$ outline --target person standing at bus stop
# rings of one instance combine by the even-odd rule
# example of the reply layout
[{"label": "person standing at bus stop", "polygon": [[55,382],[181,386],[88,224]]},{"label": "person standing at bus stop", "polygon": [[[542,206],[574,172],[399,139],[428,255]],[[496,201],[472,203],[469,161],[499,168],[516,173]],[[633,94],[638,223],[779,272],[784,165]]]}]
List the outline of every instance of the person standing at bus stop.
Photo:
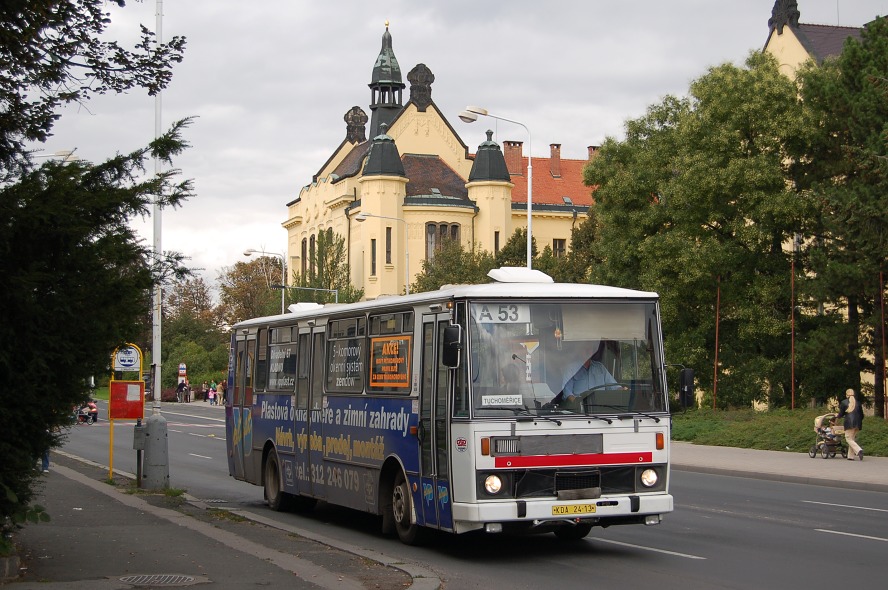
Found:
[{"label": "person standing at bus stop", "polygon": [[858,433],[862,428],[863,414],[862,404],[858,401],[854,390],[850,388],[846,390],[846,398],[841,401],[839,405],[839,412],[836,418],[844,418],[844,424],[845,438],[849,448],[848,460],[854,460],[855,455],[859,461],[863,460],[864,452],[861,446],[856,441],[856,437]]}]

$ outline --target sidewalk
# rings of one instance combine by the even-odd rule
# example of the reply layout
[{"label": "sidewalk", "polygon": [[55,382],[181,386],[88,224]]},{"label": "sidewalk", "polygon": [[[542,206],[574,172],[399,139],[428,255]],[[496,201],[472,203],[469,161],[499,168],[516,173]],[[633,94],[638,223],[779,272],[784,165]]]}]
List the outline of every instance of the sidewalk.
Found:
[{"label": "sidewalk", "polygon": [[7,580],[8,588],[19,590],[89,589],[94,590],[131,589],[135,587],[186,586],[211,582],[214,588],[237,589],[256,586],[285,587],[300,590],[330,589],[369,590],[377,588],[409,588],[413,590],[431,590],[440,586],[440,581],[433,573],[411,564],[399,563],[377,552],[343,544],[329,545],[295,529],[281,530],[200,504],[160,495],[128,494],[107,483],[107,471],[54,452],[50,472],[45,475],[45,484],[35,501],[45,507],[51,516],[51,522],[28,525],[17,534],[23,573],[16,581]]},{"label": "sidewalk", "polygon": [[757,450],[728,447],[705,446],[682,442],[672,442],[673,469],[786,482],[884,492],[888,492],[888,457],[864,457],[864,461],[849,461],[838,455],[834,458],[824,459],[819,455],[811,459],[807,453]]},{"label": "sidewalk", "polygon": [[[56,453],[38,500],[52,516],[51,522],[25,526],[16,538],[22,548],[23,574],[8,586],[15,590],[91,589],[101,590],[214,583],[214,588],[235,589],[258,585],[284,586],[298,590],[400,588],[430,590],[439,588],[441,583],[434,573],[413,564],[395,562],[381,553],[315,535],[253,515],[213,510],[200,502],[157,495],[126,494],[105,482],[107,470]],[[673,469],[790,482],[888,492],[888,458],[872,458],[851,462],[838,457],[824,460],[797,453],[704,446],[675,442],[673,446]]]}]

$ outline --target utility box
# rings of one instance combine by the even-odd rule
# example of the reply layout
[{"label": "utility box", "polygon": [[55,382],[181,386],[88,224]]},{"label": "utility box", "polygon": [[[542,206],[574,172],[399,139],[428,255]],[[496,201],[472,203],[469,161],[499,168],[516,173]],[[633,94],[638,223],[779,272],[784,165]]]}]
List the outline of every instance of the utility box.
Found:
[{"label": "utility box", "polygon": [[134,426],[133,449],[139,451],[145,450],[147,437],[147,432],[145,427],[140,423]]}]

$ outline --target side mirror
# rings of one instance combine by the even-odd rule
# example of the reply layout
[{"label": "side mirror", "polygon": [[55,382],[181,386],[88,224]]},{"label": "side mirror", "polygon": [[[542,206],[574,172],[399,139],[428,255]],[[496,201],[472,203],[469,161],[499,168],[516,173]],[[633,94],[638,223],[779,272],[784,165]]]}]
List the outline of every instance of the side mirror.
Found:
[{"label": "side mirror", "polygon": [[451,368],[455,368],[459,366],[461,362],[461,357],[463,337],[462,325],[449,325],[444,328],[443,348],[441,354],[442,364]]},{"label": "side mirror", "polygon": [[680,373],[679,401],[682,408],[694,407],[696,405],[696,401],[694,393],[694,368],[683,368]]}]

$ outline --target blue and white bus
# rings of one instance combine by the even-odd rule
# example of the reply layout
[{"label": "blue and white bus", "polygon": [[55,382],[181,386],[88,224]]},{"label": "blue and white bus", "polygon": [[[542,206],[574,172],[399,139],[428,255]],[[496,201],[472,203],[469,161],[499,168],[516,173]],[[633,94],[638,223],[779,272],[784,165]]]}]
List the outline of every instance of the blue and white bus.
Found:
[{"label": "blue and white bus", "polygon": [[[549,532],[568,540],[583,538],[595,526],[657,523],[674,508],[670,492],[670,422],[658,296],[654,293],[583,284],[557,284],[540,271],[517,268],[493,269],[490,284],[447,286],[436,291],[348,304],[291,306],[289,313],[239,322],[232,330],[226,410],[227,451],[231,476],[264,487],[265,498],[273,509],[310,509],[318,500],[380,515],[384,533],[397,533],[404,543],[416,543],[430,528],[459,534],[473,530]],[[592,356],[607,370],[607,383],[564,395],[565,386]]]}]

